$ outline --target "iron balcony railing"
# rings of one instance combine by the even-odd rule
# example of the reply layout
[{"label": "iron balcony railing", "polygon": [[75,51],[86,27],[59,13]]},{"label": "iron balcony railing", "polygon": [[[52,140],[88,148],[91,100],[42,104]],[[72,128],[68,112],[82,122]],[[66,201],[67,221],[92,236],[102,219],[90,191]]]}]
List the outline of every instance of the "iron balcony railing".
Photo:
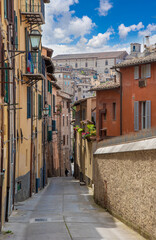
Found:
[{"label": "iron balcony railing", "polygon": [[29,52],[22,56],[22,71],[23,75],[28,74],[43,74],[41,75],[45,76],[45,62],[41,55],[40,51],[38,52]]},{"label": "iron balcony railing", "polygon": [[31,3],[30,0],[21,0],[21,13],[32,13],[36,14],[38,13],[42,13],[44,20],[45,18],[45,10],[44,1],[42,0],[31,0]]}]

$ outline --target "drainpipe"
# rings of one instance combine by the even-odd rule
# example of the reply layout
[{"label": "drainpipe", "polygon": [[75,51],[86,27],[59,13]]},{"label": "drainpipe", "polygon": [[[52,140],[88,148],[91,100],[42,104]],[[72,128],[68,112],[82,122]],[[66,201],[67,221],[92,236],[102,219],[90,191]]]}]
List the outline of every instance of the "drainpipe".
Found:
[{"label": "drainpipe", "polygon": [[115,71],[120,74],[120,135],[122,135],[122,73],[118,70],[115,68]]},{"label": "drainpipe", "polygon": [[[13,98],[14,114],[14,139],[18,139],[16,137],[16,89],[15,74],[15,58],[13,58]],[[14,173],[13,180],[13,208],[14,210],[15,196],[15,189],[16,173],[16,140],[14,140],[13,149],[14,147],[14,171],[13,175]],[[15,24],[13,19],[13,34],[14,44],[15,42]],[[15,50],[15,45],[13,45],[13,50]],[[14,5],[14,0],[13,3]]]},{"label": "drainpipe", "polygon": [[30,164],[30,198],[32,195],[32,184],[33,182],[32,179],[33,181],[32,177],[33,173],[32,175],[33,168],[32,170],[33,156],[33,88],[31,85],[30,89],[31,87],[31,149]]},{"label": "drainpipe", "polygon": [[[1,106],[1,175],[3,172],[3,164],[4,158],[3,160],[4,152],[4,108],[5,107]],[[2,208],[3,208],[2,204],[3,196],[2,192],[3,188],[2,188],[3,186],[4,185],[0,186],[0,232],[2,228]],[[4,45],[3,43],[1,49],[2,51],[2,55],[1,60],[3,60],[4,60]],[[1,72],[1,80],[4,79],[4,68]],[[4,61],[2,61],[2,62],[1,66],[4,67]]]},{"label": "drainpipe", "polygon": [[[8,157],[7,174],[7,186],[6,203],[6,214],[5,219],[6,217],[6,222],[8,222],[9,212],[9,205],[10,201],[9,203],[10,186],[10,172],[11,168],[10,159],[11,161],[10,156],[10,145],[12,141],[12,140],[10,141],[11,138],[10,133],[11,129],[10,128],[10,110],[9,112],[10,107],[11,106],[9,106],[11,102],[10,89],[10,84],[8,84],[8,106],[7,110],[8,116],[8,140],[9,140],[7,144],[8,144]],[[8,41],[7,48],[9,51],[9,28],[8,26],[7,33],[7,39]],[[10,82],[10,72],[8,75],[8,82]]]},{"label": "drainpipe", "polygon": [[[36,164],[36,193],[38,193],[39,183],[39,177],[38,179],[39,175],[38,177],[39,166],[37,165],[39,165],[38,156],[38,114],[37,114],[36,115],[36,133],[37,131],[36,136],[36,153],[37,151],[36,156],[37,161]],[[36,106],[38,106],[38,84],[36,84]],[[37,110],[36,108],[36,114],[37,112]]]}]

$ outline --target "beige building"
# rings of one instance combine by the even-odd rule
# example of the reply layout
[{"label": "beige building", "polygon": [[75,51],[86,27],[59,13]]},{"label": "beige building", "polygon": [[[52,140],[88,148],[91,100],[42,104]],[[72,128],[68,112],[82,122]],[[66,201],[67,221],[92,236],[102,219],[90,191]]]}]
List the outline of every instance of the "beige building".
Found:
[{"label": "beige building", "polygon": [[[87,185],[91,185],[93,182],[93,152],[95,149],[96,143],[95,141],[96,137],[91,137],[84,139],[83,138],[83,134],[78,132],[79,131],[75,130],[75,145],[74,150],[75,148],[74,161],[74,173],[75,177],[79,178],[81,182],[84,181]],[[80,100],[75,102],[73,106],[76,108],[75,113],[75,126],[80,126],[78,127],[82,128],[85,133],[89,131],[87,125],[90,124],[96,124],[96,117],[95,113],[96,105],[96,97],[91,97],[89,98]]]},{"label": "beige building", "polygon": [[126,51],[117,51],[115,52],[104,52],[94,53],[74,54],[58,55],[53,58],[54,64],[56,66],[67,66],[75,68],[73,69],[78,69],[82,68],[87,69],[91,69],[97,71],[98,75],[100,73],[110,74],[110,68],[116,64],[124,60],[128,54],[127,53]]},{"label": "beige building", "polygon": [[72,151],[73,153],[71,138],[71,127],[72,129],[71,122],[71,99],[71,95],[70,95],[67,93],[60,91],[57,95],[57,102],[56,111],[58,116],[57,120],[58,132],[58,146],[59,152],[60,170],[60,176],[64,176],[65,175],[65,171],[66,167],[69,171],[71,169],[70,160],[73,154]]}]

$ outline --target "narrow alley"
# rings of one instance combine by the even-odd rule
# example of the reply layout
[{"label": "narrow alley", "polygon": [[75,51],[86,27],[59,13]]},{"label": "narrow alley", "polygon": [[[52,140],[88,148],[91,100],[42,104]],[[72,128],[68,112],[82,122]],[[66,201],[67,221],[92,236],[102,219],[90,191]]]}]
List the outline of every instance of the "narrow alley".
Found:
[{"label": "narrow alley", "polygon": [[81,240],[144,240],[141,236],[113,217],[103,209],[99,207],[94,203],[91,190],[85,186],[80,186],[79,181],[78,181],[71,177],[65,178],[50,178],[48,187],[24,202],[18,203],[15,205],[15,209],[9,219],[9,222],[5,224],[5,227],[0,236],[1,240],[5,239],[18,240]]}]

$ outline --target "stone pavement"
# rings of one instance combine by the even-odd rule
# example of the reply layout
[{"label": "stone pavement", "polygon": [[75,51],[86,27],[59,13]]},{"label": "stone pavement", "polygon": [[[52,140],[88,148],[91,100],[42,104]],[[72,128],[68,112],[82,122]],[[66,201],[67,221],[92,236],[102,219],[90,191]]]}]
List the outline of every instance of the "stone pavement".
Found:
[{"label": "stone pavement", "polygon": [[16,204],[16,209],[9,218],[9,223],[5,224],[4,232],[8,231],[12,231],[12,234],[1,234],[0,239],[11,240],[144,240],[141,236],[113,217],[108,213],[94,203],[91,191],[85,186],[80,186],[79,181],[69,177],[67,178],[51,178],[48,187],[24,202]]}]

